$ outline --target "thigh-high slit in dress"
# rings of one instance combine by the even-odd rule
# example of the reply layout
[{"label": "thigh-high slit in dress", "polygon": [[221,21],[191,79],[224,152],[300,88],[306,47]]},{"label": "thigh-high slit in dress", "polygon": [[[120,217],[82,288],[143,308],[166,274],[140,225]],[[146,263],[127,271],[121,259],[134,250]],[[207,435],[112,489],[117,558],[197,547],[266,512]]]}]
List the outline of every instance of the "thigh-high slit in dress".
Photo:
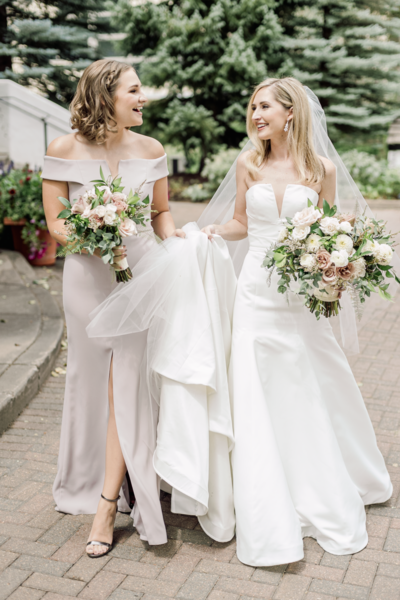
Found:
[{"label": "thigh-high slit in dress", "polygon": [[[119,440],[136,499],[132,515],[136,529],[142,538],[152,544],[164,544],[167,540],[159,498],[159,481],[152,464],[158,406],[150,407],[148,395],[139,393],[141,363],[145,352],[147,331],[111,338],[89,338],[86,332],[90,314],[111,292],[116,286],[109,266],[96,256],[68,255],[65,261],[63,284],[63,297],[68,339],[68,362],[57,476],[54,483],[53,490],[57,511],[74,514],[95,514],[104,482],[106,438],[109,406],[108,399],[108,386],[111,360],[113,359],[113,387],[115,414]],[[42,178],[68,182],[70,202],[93,187],[92,180],[98,179],[101,166],[106,177],[110,174],[107,162],[103,160],[69,160],[45,157]],[[132,159],[119,161],[119,173],[126,192],[142,187],[141,193],[152,198],[154,182],[168,175],[166,156],[156,159]],[[131,269],[155,243],[150,224],[148,230],[139,235],[124,239]],[[128,487],[125,482],[122,487],[118,510],[130,512]]]}]

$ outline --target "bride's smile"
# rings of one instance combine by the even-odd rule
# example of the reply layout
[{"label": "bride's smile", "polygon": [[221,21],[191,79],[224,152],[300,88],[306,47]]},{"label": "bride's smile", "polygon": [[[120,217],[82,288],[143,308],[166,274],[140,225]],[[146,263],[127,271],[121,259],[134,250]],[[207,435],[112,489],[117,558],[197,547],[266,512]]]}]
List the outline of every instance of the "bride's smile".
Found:
[{"label": "bride's smile", "polygon": [[257,93],[251,106],[252,114],[251,118],[257,129],[258,136],[260,140],[282,139],[285,135],[285,124],[292,119],[292,109],[287,109],[279,102],[274,99],[272,92],[268,89],[263,88]]}]

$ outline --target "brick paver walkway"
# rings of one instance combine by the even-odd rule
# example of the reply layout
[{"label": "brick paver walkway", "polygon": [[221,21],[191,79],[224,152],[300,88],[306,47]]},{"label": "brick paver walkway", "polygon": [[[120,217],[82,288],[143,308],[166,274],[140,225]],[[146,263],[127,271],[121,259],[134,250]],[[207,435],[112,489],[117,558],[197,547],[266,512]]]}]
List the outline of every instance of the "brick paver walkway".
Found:
[{"label": "brick paver walkway", "polygon": [[[61,600],[71,596],[91,600],[166,600],[171,597],[186,600],[247,600],[254,598],[280,600],[400,600],[400,440],[399,436],[400,402],[399,376],[400,356],[400,293],[393,305],[375,299],[368,305],[361,334],[362,354],[350,362],[360,385],[394,484],[394,497],[384,505],[369,507],[367,516],[369,543],[366,549],[354,556],[335,556],[325,552],[310,538],[304,540],[306,559],[297,563],[270,568],[252,568],[241,564],[235,556],[235,542],[224,544],[215,543],[203,533],[195,518],[171,514],[167,494],[163,495],[162,503],[169,541],[164,547],[150,547],[139,539],[128,516],[117,514],[114,551],[106,557],[94,560],[83,555],[93,516],[70,516],[55,512],[51,491],[56,465],[65,375],[50,377],[37,396],[14,424],[0,439],[0,600]],[[61,284],[59,268],[52,271],[41,270],[59,300]],[[64,349],[58,358],[57,367],[65,367],[66,353]]]}]

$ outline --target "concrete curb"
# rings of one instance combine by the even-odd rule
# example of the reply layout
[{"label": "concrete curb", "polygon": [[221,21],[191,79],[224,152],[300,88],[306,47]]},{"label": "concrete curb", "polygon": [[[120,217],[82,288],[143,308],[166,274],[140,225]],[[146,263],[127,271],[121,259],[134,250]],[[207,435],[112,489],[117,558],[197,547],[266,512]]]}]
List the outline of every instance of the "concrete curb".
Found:
[{"label": "concrete curb", "polygon": [[32,283],[36,277],[34,270],[19,253],[1,249],[0,254],[0,384],[0,435],[8,428],[36,394],[50,373],[60,349],[64,326],[62,316],[55,300],[46,289]]}]

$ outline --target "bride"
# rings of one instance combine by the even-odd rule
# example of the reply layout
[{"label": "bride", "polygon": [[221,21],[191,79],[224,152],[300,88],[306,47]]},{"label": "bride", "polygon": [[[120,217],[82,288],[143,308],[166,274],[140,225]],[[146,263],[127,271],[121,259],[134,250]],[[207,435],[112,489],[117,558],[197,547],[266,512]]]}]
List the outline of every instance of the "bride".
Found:
[{"label": "bride", "polygon": [[[276,274],[268,286],[266,270],[261,267],[266,250],[277,239],[284,220],[306,207],[308,199],[320,207],[325,198],[331,206],[339,202],[335,164],[325,156],[318,156],[313,142],[312,113],[305,88],[294,78],[266,79],[256,87],[249,103],[247,121],[248,135],[255,148],[242,153],[237,161],[236,176],[237,193],[233,217],[224,224],[209,225],[202,229],[212,239],[217,235],[228,241],[248,239],[248,251],[239,277],[234,309],[230,374],[230,386],[235,443],[232,455],[237,544],[237,554],[240,561],[253,566],[268,566],[293,562],[303,558],[303,537],[313,537],[328,552],[339,555],[359,552],[367,543],[365,505],[387,501],[392,493],[392,485],[360,392],[344,354],[334,336],[329,321],[323,317],[318,321],[304,306],[299,296],[278,294]],[[320,120],[323,113],[318,102]]]}]

